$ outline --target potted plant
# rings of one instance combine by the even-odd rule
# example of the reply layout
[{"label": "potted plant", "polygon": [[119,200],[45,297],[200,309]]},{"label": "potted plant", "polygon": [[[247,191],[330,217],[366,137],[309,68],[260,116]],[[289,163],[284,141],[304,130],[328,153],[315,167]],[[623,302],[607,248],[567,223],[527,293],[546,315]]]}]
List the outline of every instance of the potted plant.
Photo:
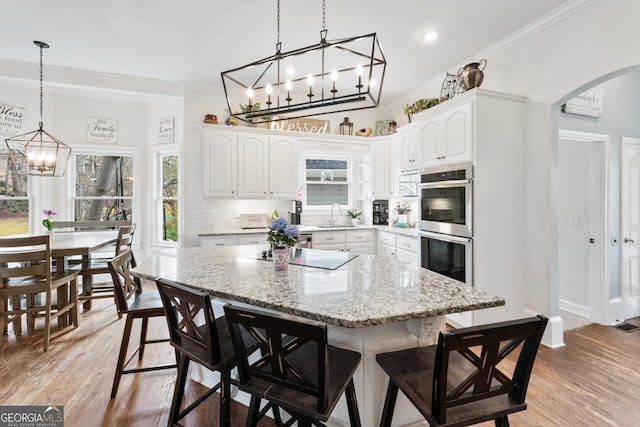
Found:
[{"label": "potted plant", "polygon": [[412,116],[417,113],[432,107],[436,105],[440,102],[439,98],[423,98],[425,99],[420,99],[416,101],[412,104],[408,104],[404,107],[403,111],[405,115],[407,115],[409,123],[411,124]]},{"label": "potted plant", "polygon": [[288,268],[289,257],[290,255],[289,248],[295,245],[298,240],[299,232],[298,228],[294,225],[292,225],[284,218],[276,218],[273,222],[268,233],[267,242],[271,245],[273,262],[274,262],[274,271],[286,271]]},{"label": "potted plant", "polygon": [[362,212],[356,212],[355,210],[351,211],[352,210],[348,211],[348,215],[351,217],[352,221],[352,225],[357,225],[358,221],[358,216],[359,218],[362,214]]}]

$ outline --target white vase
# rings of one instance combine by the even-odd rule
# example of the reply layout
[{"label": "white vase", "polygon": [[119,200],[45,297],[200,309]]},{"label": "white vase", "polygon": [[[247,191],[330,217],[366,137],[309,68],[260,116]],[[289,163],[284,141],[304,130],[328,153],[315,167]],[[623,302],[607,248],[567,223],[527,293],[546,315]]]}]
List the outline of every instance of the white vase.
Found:
[{"label": "white vase", "polygon": [[55,232],[53,229],[51,230],[47,230],[47,234],[48,234],[50,238],[50,242],[52,242],[54,240]]},{"label": "white vase", "polygon": [[289,248],[273,248],[272,251],[272,256],[274,268],[275,271],[287,271],[289,263],[290,252]]}]

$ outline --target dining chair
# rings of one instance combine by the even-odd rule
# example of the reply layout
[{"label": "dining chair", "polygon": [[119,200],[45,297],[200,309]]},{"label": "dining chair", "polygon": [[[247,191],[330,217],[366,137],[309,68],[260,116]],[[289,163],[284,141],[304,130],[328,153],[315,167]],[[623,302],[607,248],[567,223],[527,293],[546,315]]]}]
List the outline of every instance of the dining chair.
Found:
[{"label": "dining chair", "polygon": [[526,409],[525,397],[537,351],[548,320],[545,316],[539,315],[535,317],[466,328],[444,332],[440,332],[437,345],[413,348],[399,351],[377,354],[375,359],[389,377],[389,381],[380,424],[381,427],[391,426],[398,389],[402,392],[431,426],[465,426],[493,420],[496,426],[509,426],[508,415]]},{"label": "dining chair", "polygon": [[[252,396],[246,426],[257,426],[260,404],[263,399],[281,408],[292,417],[284,425],[290,425],[296,421],[300,427],[319,425],[327,421],[341,396],[345,394],[351,427],[361,426],[353,378],[361,359],[360,353],[328,345],[327,337],[327,324],[290,315],[226,304],[224,308],[238,364],[239,388]],[[249,361],[251,341],[244,339],[248,334],[257,342],[261,352],[256,361]]]},{"label": "dining chair", "polygon": [[[165,279],[158,279],[156,283],[162,300],[170,332],[171,343],[179,353],[178,372],[168,423],[169,426],[181,426],[178,422],[215,392],[220,390],[218,426],[231,426],[231,384],[238,384],[231,376],[231,370],[237,365],[225,316],[216,319],[208,294]],[[217,371],[220,375],[220,381],[188,405],[181,410],[184,398],[184,392],[190,361],[196,362],[212,371]],[[268,404],[261,415],[272,409],[276,424],[280,425],[281,421],[278,409]],[[252,354],[257,348],[255,340],[246,334],[247,351]]]},{"label": "dining chair", "polygon": [[[14,334],[18,335],[22,333],[21,323],[23,314],[27,314],[27,330],[32,333],[35,328],[35,318],[44,314],[44,328],[43,351],[47,351],[51,335],[51,321],[57,318],[59,327],[64,328],[69,322],[78,327],[78,306],[77,277],[79,270],[68,270],[52,272],[51,263],[50,235],[40,235],[38,236],[12,237],[0,237],[0,331],[5,331],[6,327],[5,321],[9,319],[13,320]],[[56,291],[56,302],[53,303],[52,292]],[[44,294],[44,303],[40,302],[43,298],[36,298],[39,294]]]},{"label": "dining chair", "polygon": [[[149,319],[154,318],[164,317],[164,310],[158,293],[155,289],[143,290],[139,279],[131,275],[131,269],[135,268],[136,262],[132,251],[126,250],[111,260],[107,264],[113,281],[116,305],[119,316],[126,316],[122,339],[111,392],[111,399],[116,397],[122,375],[127,374],[175,368],[176,364],[148,366],[127,368],[137,353],[139,366],[142,363],[146,344],[168,342],[169,338],[161,339],[147,339]],[[141,319],[141,324],[139,342],[135,351],[127,358],[129,345],[134,319]]]},{"label": "dining chair", "polygon": [[[110,274],[110,270],[108,266],[108,261],[126,251],[131,249],[136,226],[135,222],[134,224],[119,226],[117,241],[115,245],[114,252],[109,253],[106,257],[92,257],[88,266],[83,265],[80,271],[80,275],[84,277],[89,276],[95,276],[101,274]],[[81,294],[79,299],[84,302],[86,308],[90,308],[89,305],[91,300],[99,298],[115,298],[114,287],[115,289],[115,282],[106,282],[92,283],[89,295]],[[82,260],[76,259],[68,261],[71,265],[76,264],[82,264]],[[122,318],[122,313],[118,310],[118,316]]]}]

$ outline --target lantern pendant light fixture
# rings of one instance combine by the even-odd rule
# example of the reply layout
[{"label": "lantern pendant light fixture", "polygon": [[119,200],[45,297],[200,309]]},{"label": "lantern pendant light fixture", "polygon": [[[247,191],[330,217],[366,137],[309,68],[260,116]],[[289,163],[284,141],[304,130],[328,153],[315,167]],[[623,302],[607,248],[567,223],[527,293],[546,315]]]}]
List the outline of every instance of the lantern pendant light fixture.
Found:
[{"label": "lantern pendant light fixture", "polygon": [[33,42],[40,50],[40,122],[37,130],[5,139],[6,144],[15,167],[23,174],[35,176],[64,176],[71,153],[71,148],[43,129],[43,49],[50,48],[48,44],[38,41]]},{"label": "lantern pendant light fixture", "polygon": [[386,68],[386,60],[376,33],[327,41],[325,0],[322,0],[322,26],[319,43],[287,52],[282,52],[280,38],[280,0],[277,0],[277,39],[275,55],[221,73],[228,108],[231,115],[246,122],[257,122],[288,118],[296,118],[378,107]]}]

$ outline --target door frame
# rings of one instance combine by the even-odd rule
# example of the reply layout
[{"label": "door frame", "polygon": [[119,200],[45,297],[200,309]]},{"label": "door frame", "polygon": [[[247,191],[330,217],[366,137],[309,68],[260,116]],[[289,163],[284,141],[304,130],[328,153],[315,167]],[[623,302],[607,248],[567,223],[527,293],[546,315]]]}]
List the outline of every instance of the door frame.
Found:
[{"label": "door frame", "polygon": [[[610,135],[563,129],[558,130],[558,140],[569,140],[579,142],[600,143],[597,164],[590,164],[590,175],[591,185],[595,185],[598,190],[594,200],[589,205],[595,207],[595,212],[598,219],[596,224],[591,224],[593,236],[599,244],[591,252],[590,256],[591,264],[589,294],[589,307],[587,312],[577,313],[570,308],[559,305],[561,311],[570,312],[591,322],[595,322],[608,325],[611,311],[615,309],[611,305],[609,289],[608,258],[607,254],[609,229],[608,223],[609,213],[609,154]],[[594,170],[600,172],[599,176],[594,176]]]},{"label": "door frame", "polygon": [[[640,146],[640,138],[634,137],[621,136],[620,141],[620,217],[619,230],[620,234],[619,239],[619,291],[620,307],[615,321],[620,322],[632,317],[637,317],[640,313],[636,312],[632,313],[627,313],[627,305],[631,297],[629,295],[630,289],[624,289],[623,270],[627,268],[625,257],[624,259],[625,250],[623,238],[627,237],[626,232],[623,228],[625,224],[623,220],[624,211],[623,206],[623,199],[626,194],[623,194],[625,165],[624,154],[626,144],[627,145]],[[637,301],[635,305],[637,308]]]}]

